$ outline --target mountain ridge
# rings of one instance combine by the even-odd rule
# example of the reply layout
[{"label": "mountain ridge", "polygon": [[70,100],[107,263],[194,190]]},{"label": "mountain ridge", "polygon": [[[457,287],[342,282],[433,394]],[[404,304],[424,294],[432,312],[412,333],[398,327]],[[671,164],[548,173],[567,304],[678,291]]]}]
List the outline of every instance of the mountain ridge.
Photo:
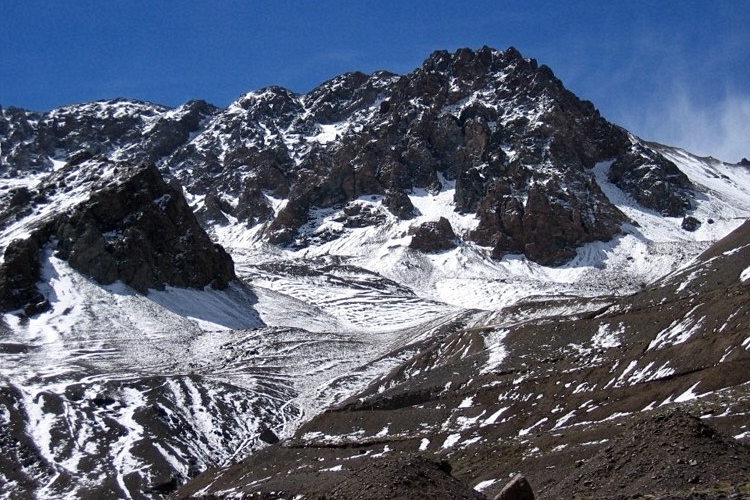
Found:
[{"label": "mountain ridge", "polygon": [[[598,161],[613,160],[608,178],[643,205],[675,217],[690,209],[690,183],[671,161],[602,118],[590,102],[577,100],[550,71],[512,48],[502,52],[485,47],[477,51],[434,52],[419,69],[406,75],[348,73],[324,83],[307,94],[296,94],[276,86],[245,94],[223,111],[197,100],[172,110],[124,100],[60,108],[45,115],[33,114],[10,133],[26,134],[36,120],[37,136],[25,146],[7,147],[6,161],[40,168],[57,149],[85,148],[91,154],[107,153],[132,162],[159,161],[162,172],[177,179],[191,194],[209,197],[203,213],[209,222],[223,221],[227,214],[249,224],[270,222],[265,230],[267,240],[281,244],[306,245],[298,231],[312,210],[351,202],[363,195],[385,195],[384,205],[399,218],[412,215],[407,193],[414,188],[440,189],[439,175],[456,182],[456,211],[477,213],[478,227],[461,237],[492,248],[495,257],[517,252],[543,264],[560,264],[570,260],[582,243],[613,238],[624,219],[599,191],[588,170]],[[264,192],[292,201],[275,212]],[[108,141],[93,145],[89,133],[103,133]],[[534,221],[551,219],[548,226],[537,229]],[[76,133],[70,141],[67,127],[76,122]],[[70,121],[69,116],[83,113],[84,119]],[[509,159],[503,149],[515,152]]]}]

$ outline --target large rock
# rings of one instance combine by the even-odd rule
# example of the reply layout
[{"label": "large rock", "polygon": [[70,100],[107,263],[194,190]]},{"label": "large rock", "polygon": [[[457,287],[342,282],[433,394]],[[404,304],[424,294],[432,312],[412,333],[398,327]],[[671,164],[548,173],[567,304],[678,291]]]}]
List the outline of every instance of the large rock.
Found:
[{"label": "large rock", "polygon": [[389,190],[386,194],[383,202],[390,212],[401,219],[407,220],[413,218],[416,214],[416,209],[408,196],[403,191],[397,190]]},{"label": "large rock", "polygon": [[4,260],[0,268],[0,309],[5,311],[19,309],[23,309],[27,312],[39,312],[44,309],[45,297],[37,290],[36,285],[40,277],[41,250],[38,239],[33,236],[28,238],[15,240],[5,249]]},{"label": "large rock", "polygon": [[457,238],[450,223],[445,217],[441,217],[437,222],[426,222],[409,230],[412,237],[409,247],[413,249],[429,253],[439,252],[451,249],[457,247]]},{"label": "large rock", "polygon": [[692,232],[696,231],[701,225],[700,221],[694,217],[690,216],[687,216],[682,219],[681,228],[687,231]]},{"label": "large rock", "polygon": [[501,491],[499,494],[494,497],[494,500],[534,500],[535,496],[532,488],[527,479],[522,474],[517,474]]}]

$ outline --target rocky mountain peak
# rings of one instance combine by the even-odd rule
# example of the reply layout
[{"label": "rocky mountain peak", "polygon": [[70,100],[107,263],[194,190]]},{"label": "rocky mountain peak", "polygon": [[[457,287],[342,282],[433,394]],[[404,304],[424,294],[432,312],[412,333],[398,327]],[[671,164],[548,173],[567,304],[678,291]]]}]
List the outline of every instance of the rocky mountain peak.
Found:
[{"label": "rocky mountain peak", "polygon": [[502,71],[516,64],[536,64],[533,59],[525,59],[515,47],[510,47],[503,52],[484,45],[481,49],[461,48],[452,53],[446,50],[440,50],[433,52],[423,64],[422,69],[429,72],[438,72],[455,76],[460,74],[471,75],[479,75],[484,73]]},{"label": "rocky mountain peak", "polygon": [[[302,233],[319,229],[306,225],[312,210],[339,208],[363,196],[385,196],[382,208],[401,220],[416,215],[409,197],[420,188],[436,193],[445,187],[452,189],[455,212],[476,215],[475,229],[457,234],[458,241],[488,246],[493,257],[519,252],[540,263],[558,264],[570,259],[580,245],[591,241],[612,239],[625,219],[597,188],[591,170],[597,163],[610,162],[609,179],[646,208],[672,216],[683,216],[691,206],[691,184],[685,175],[657,151],[604,119],[592,104],[571,94],[549,69],[511,47],[504,51],[486,48],[435,52],[415,71],[401,76],[382,71],[369,75],[359,72],[345,73],[302,95],[274,86],[246,94],[222,111],[202,101],[193,101],[175,110],[136,101],[117,100],[66,107],[40,114],[4,109],[0,126],[1,168],[50,170],[61,153],[81,151],[131,163],[155,162],[166,177],[188,190],[206,226],[226,223],[228,216],[250,226],[262,225],[266,239],[277,244],[304,245],[316,239]],[[545,214],[556,214],[553,225],[537,219]]]},{"label": "rocky mountain peak", "polygon": [[[625,219],[597,188],[590,169],[599,162],[611,161],[610,179],[646,207],[671,215],[683,215],[690,206],[690,183],[670,161],[604,119],[590,102],[582,101],[566,89],[549,68],[523,56],[513,47],[501,52],[487,47],[478,50],[437,51],[413,72],[399,77],[386,72],[342,74],[302,96],[274,87],[248,94],[212,120],[205,130],[163,162],[190,193],[208,197],[229,210],[227,214],[251,225],[268,224],[265,234],[273,243],[303,245],[315,239],[300,233],[313,209],[332,208],[369,195],[387,195],[385,206],[398,218],[410,218],[415,213],[405,201],[415,189],[441,190],[443,178],[455,187],[454,202],[456,212],[477,214],[477,230],[458,235],[459,239],[490,246],[494,257],[517,251],[545,265],[568,261],[578,246],[591,241],[612,239]],[[531,221],[547,213],[559,214],[551,226]],[[269,196],[289,200],[281,211],[274,212]],[[214,210],[218,224],[227,218]],[[228,203],[229,198],[243,200],[237,205]],[[561,229],[553,233],[546,231],[553,226]]]}]

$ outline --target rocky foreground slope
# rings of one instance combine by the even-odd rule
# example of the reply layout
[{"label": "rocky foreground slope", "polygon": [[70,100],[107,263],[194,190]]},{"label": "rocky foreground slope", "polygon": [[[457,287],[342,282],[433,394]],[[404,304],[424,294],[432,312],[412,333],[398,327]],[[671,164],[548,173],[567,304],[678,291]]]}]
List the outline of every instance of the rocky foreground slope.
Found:
[{"label": "rocky foreground slope", "polygon": [[[405,348],[412,354],[395,369],[379,377],[369,387],[304,424],[290,439],[267,448],[228,468],[205,473],[182,489],[175,498],[385,498],[479,498],[472,489],[492,498],[516,473],[524,473],[541,498],[616,498],[672,494],[671,498],[716,498],[735,491],[750,497],[750,423],[747,416],[750,409],[750,300],[750,223],[746,223],[687,267],[630,297],[601,297],[595,300],[568,299],[522,305],[496,313],[469,311],[418,344]],[[456,491],[456,478],[465,485]],[[564,308],[576,313],[559,314]]]},{"label": "rocky foreground slope", "polygon": [[[537,492],[548,498],[702,492],[709,496],[746,487],[748,328],[746,310],[750,169],[638,139],[600,116],[593,105],[569,93],[549,69],[516,52],[487,49],[435,53],[411,74],[346,73],[301,96],[277,86],[246,94],[224,110],[197,100],[175,109],[125,99],[68,106],[43,113],[0,107],[0,478],[0,498],[133,498],[327,495],[337,498],[413,494],[474,498],[493,495],[517,472],[525,473]],[[710,456],[723,457],[720,465],[706,466]]]}]

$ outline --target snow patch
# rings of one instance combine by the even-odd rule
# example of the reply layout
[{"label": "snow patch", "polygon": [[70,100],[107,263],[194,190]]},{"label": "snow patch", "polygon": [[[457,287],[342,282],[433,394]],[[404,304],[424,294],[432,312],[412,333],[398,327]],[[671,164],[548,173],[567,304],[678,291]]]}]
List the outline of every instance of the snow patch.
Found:
[{"label": "snow patch", "polygon": [[525,436],[531,433],[532,430],[542,425],[549,420],[546,416],[540,420],[530,427],[523,429],[520,430],[518,434],[520,436]]},{"label": "snow patch", "polygon": [[687,390],[676,398],[675,397],[674,402],[680,403],[692,400],[700,397],[701,396],[694,392],[695,388],[700,384],[701,381],[697,382]]},{"label": "snow patch", "polygon": [[473,489],[480,492],[483,491],[488,488],[494,484],[499,480],[496,479],[488,479],[490,480],[486,480],[482,481],[476,485],[475,485]]},{"label": "snow patch", "polygon": [[488,417],[480,426],[483,427],[489,425],[495,424],[497,420],[509,407],[503,407],[498,410]]},{"label": "snow patch", "polygon": [[474,397],[472,396],[466,398],[459,404],[458,408],[469,408],[473,406],[473,403]]},{"label": "snow patch", "polygon": [[451,448],[452,447],[460,441],[461,435],[457,433],[455,434],[450,434],[445,440],[441,447],[443,449]]}]

